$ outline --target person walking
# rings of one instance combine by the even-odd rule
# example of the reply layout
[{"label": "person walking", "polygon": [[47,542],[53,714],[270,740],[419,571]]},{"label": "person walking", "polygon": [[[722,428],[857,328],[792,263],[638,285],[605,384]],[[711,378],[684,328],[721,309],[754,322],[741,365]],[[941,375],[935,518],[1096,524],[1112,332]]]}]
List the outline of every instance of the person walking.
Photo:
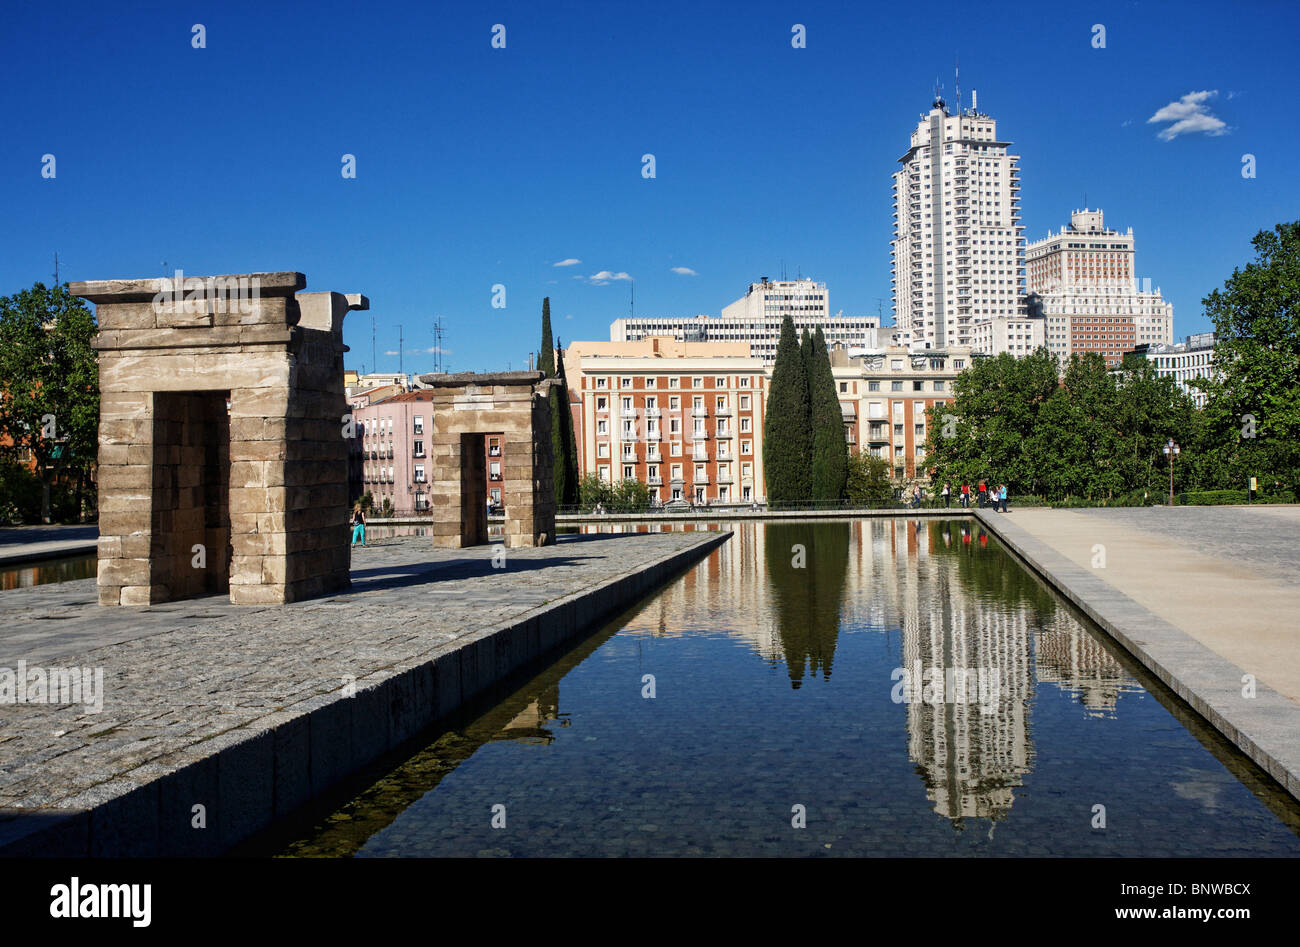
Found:
[{"label": "person walking", "polygon": [[1006,514],[1007,511],[1007,506],[1008,490],[1006,485],[1002,484],[999,488],[999,495],[1001,503],[1001,511]]},{"label": "person walking", "polygon": [[945,508],[950,508],[950,503],[951,490],[949,482],[945,482],[942,491],[942,495]]},{"label": "person walking", "polygon": [[352,524],[353,528],[351,545],[355,546],[359,540],[363,548],[366,544],[365,539],[365,525],[366,521],[364,512],[359,501],[353,508]]}]

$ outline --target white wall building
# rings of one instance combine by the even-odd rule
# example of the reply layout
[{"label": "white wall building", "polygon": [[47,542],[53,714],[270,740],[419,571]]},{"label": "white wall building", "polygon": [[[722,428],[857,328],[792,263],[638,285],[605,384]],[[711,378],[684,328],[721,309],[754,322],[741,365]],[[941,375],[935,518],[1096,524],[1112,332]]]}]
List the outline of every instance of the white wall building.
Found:
[{"label": "white wall building", "polygon": [[883,342],[878,338],[880,317],[830,315],[826,284],[808,279],[770,281],[765,276],[759,282],[750,284],[745,296],[723,308],[721,316],[619,318],[610,324],[610,342],[633,342],[654,336],[669,336],[680,341],[696,343],[741,341],[749,343],[751,356],[770,364],[774,362],[782,321],[787,314],[791,316],[797,331],[822,329],[828,347],[836,343],[857,347],[873,347]]},{"label": "white wall building", "polygon": [[1024,313],[1024,251],[1019,209],[1019,156],[1008,153],[1009,142],[998,139],[995,120],[971,107],[952,115],[939,97],[928,114],[921,116],[893,179],[894,219],[892,253],[894,318],[903,343],[924,342],[937,347],[972,344],[974,324],[1000,316],[1015,317]]},{"label": "white wall building", "polygon": [[976,322],[972,328],[971,346],[974,351],[990,355],[997,355],[1005,352],[1020,357],[1030,354],[1037,348],[1046,344],[1046,326],[1044,318],[1032,318],[1025,315],[998,315],[988,321]]},{"label": "white wall building", "polygon": [[1135,248],[1132,227],[1125,234],[1105,227],[1102,210],[1073,211],[1070,225],[1058,233],[1027,245],[1027,290],[1041,295],[1049,350],[1066,360],[1072,353],[1099,352],[1111,365],[1117,365],[1125,352],[1139,345],[1173,344],[1173,306],[1162,298],[1159,288],[1151,292],[1148,281],[1140,292],[1135,274]]},{"label": "white wall building", "polygon": [[1158,375],[1172,377],[1191,398],[1198,407],[1203,407],[1208,399],[1204,393],[1192,387],[1190,383],[1194,378],[1213,378],[1218,374],[1214,364],[1215,352],[1215,333],[1209,332],[1189,335],[1183,343],[1152,345],[1138,351],[1151,361]]}]

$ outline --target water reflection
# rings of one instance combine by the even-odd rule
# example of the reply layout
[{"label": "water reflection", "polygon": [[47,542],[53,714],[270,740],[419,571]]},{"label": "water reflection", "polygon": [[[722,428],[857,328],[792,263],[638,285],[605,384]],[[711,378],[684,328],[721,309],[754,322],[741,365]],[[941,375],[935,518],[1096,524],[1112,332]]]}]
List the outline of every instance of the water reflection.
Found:
[{"label": "water reflection", "polygon": [[[874,519],[849,522],[730,524],[735,536],[691,571],[489,707],[452,724],[426,748],[278,851],[293,855],[926,854],[1226,855],[1300,854],[1300,808],[1229,744],[1160,690],[1132,661],[1101,639],[973,521]],[[897,703],[891,694],[897,668],[996,671],[997,699],[984,706],[953,689]],[[1124,828],[1103,833],[1091,830],[1089,808],[1102,798]],[[517,832],[493,832],[482,814],[498,803],[507,805]],[[786,830],[792,800],[808,804],[808,831]],[[648,671],[658,677],[658,699],[643,700],[639,683]]]},{"label": "water reflection", "polygon": [[0,590],[8,590],[96,577],[97,571],[97,561],[95,556],[77,556],[59,559],[47,560],[36,563],[11,566],[0,569]]}]

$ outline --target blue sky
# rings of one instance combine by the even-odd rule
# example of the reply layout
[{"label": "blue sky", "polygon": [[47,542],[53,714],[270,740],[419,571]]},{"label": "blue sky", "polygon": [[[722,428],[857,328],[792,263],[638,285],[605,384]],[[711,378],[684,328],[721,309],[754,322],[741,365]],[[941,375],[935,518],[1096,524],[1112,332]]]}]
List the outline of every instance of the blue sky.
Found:
[{"label": "blue sky", "polygon": [[[406,370],[430,371],[433,317],[444,319],[444,366],[457,371],[521,367],[538,344],[541,297],[550,295],[557,336],[607,339],[609,320],[629,313],[629,282],[590,279],[601,271],[634,277],[637,315],[715,314],[759,277],[802,274],[827,282],[832,311],[889,316],[890,177],[938,77],[953,100],[953,57],[960,56],[963,97],[973,89],[1021,158],[1022,210],[1028,240],[1058,229],[1084,200],[1137,237],[1137,268],[1174,302],[1176,336],[1208,328],[1199,301],[1250,257],[1250,236],[1298,214],[1300,130],[1293,101],[1300,5],[1280,3],[837,4],[805,3],[320,3],[10,4],[0,30],[1,295],[50,279],[57,249],[66,280],[299,269],[312,289],[367,293],[373,312],[348,317],[349,367],[397,369],[398,325],[403,325]],[[1190,130],[1164,141],[1151,116],[1177,102]],[[493,24],[506,25],[506,49],[491,48]],[[356,179],[341,177],[342,155],[356,155]],[[806,26],[807,48],[791,48],[794,23]],[[192,25],[206,27],[206,49],[191,48]],[[506,309],[491,308],[493,285],[506,286]],[[1242,155],[1255,155],[1257,177],[1242,178]],[[55,155],[56,178],[42,178],[42,155]],[[644,153],[655,155],[656,178],[641,177]],[[1106,47],[1093,48],[1093,24],[1105,25]],[[377,367],[371,353],[371,314],[377,331]]]}]

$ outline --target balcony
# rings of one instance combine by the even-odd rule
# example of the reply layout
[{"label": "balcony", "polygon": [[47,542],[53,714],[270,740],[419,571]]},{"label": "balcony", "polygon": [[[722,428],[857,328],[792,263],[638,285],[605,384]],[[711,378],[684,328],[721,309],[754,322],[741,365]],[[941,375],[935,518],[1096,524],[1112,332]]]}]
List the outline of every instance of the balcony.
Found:
[{"label": "balcony", "polygon": [[730,484],[734,483],[733,477],[729,474],[720,474],[716,479],[716,483],[721,484]]},{"label": "balcony", "polygon": [[716,433],[716,437],[720,439],[729,439],[734,437],[734,432],[729,429],[724,429],[720,428]]},{"label": "balcony", "polygon": [[691,409],[691,416],[698,418],[707,418],[709,414],[708,407],[698,406]]},{"label": "balcony", "polygon": [[718,417],[728,417],[732,416],[733,412],[730,406],[724,405],[716,407],[715,414]]},{"label": "balcony", "polygon": [[661,476],[649,476],[647,479],[647,484],[651,486],[663,486],[663,481]]},{"label": "balcony", "polygon": [[646,418],[657,418],[661,417],[661,410],[656,406],[651,407],[647,407],[644,409]]},{"label": "balcony", "polygon": [[692,435],[692,439],[697,441],[708,440],[710,436],[708,432],[704,430],[695,430]]},{"label": "balcony", "polygon": [[697,473],[692,482],[696,485],[708,485],[710,482],[710,476],[706,473]]},{"label": "balcony", "polygon": [[637,409],[633,407],[623,407],[620,415],[624,418],[628,418],[635,419],[638,415]]}]

